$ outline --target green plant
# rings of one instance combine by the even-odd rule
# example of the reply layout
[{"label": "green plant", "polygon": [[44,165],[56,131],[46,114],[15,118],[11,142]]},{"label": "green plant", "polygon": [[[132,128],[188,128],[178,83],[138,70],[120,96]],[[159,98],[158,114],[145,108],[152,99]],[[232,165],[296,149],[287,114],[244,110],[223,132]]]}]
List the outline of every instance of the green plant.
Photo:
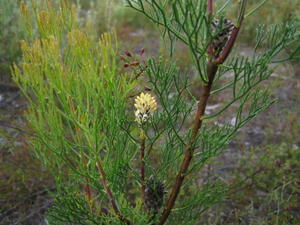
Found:
[{"label": "green plant", "polygon": [[23,37],[23,32],[21,27],[19,24],[19,16],[18,1],[12,1],[0,0],[0,6],[1,4],[0,13],[0,31],[1,29],[0,36],[0,76],[5,78],[9,73],[10,67],[13,61],[17,61],[20,55],[20,50],[18,40]]},{"label": "green plant", "polygon": [[249,10],[259,7],[259,9],[251,19],[247,22],[247,26],[243,27],[243,31],[241,34],[241,39],[249,43],[255,43],[256,31],[257,27],[261,26],[261,18],[263,18],[263,24],[268,25],[281,22],[290,16],[296,17],[299,15],[300,9],[299,3],[297,1],[289,0],[285,1],[275,0],[270,1],[270,0],[261,1],[257,0],[249,1]]},{"label": "green plant", "polygon": [[[199,98],[195,98],[190,92],[191,83],[187,74],[179,70],[175,63],[166,58],[143,60],[128,51],[120,58],[126,62],[124,66],[138,68],[139,74],[122,72],[117,61],[117,42],[114,34],[105,33],[97,42],[80,29],[76,21],[77,17],[76,9],[65,0],[58,5],[48,3],[44,11],[34,6],[33,15],[29,15],[27,6],[22,3],[22,12],[27,18],[28,31],[32,34],[32,28],[35,23],[39,38],[22,42],[23,58],[21,68],[14,66],[14,79],[20,87],[30,104],[26,114],[29,123],[35,135],[31,140],[32,146],[37,156],[55,177],[56,182],[55,203],[49,210],[49,220],[51,224],[179,224],[197,224],[202,213],[224,199],[227,186],[219,180],[203,185],[197,181],[201,168],[214,158],[222,153],[238,131],[260,112],[270,106],[274,101],[270,99],[267,91],[256,89],[259,84],[270,77],[272,69],[269,65],[276,62],[297,58],[300,47],[296,46],[288,58],[278,58],[283,50],[296,42],[299,37],[296,20],[290,19],[269,28],[262,27],[258,30],[257,41],[253,55],[246,57],[235,56],[228,58],[243,23],[247,0],[240,1],[238,16],[234,24],[225,18],[226,4],[214,12],[213,1],[191,0],[184,1],[142,0],[127,0],[128,5],[143,14],[163,29],[163,33],[170,41],[172,55],[176,41],[181,41],[189,50],[201,82]],[[209,115],[204,114],[211,96],[221,94],[226,89],[232,90],[232,96],[219,110]],[[222,125],[208,123],[232,106],[236,110],[235,122]],[[134,104],[131,97],[141,87],[152,92],[139,94]],[[227,72],[233,72],[232,82],[223,84],[222,80]],[[138,56],[143,57],[142,49]]]},{"label": "green plant", "polygon": [[[299,196],[300,190],[298,182],[299,162],[299,148],[292,144],[283,143],[279,145],[270,144],[258,147],[253,147],[245,151],[245,156],[241,159],[237,168],[233,171],[234,177],[231,183],[232,187],[229,194],[231,203],[234,205],[237,216],[237,220],[231,215],[232,224],[238,224],[238,219],[243,218],[243,214],[247,214],[251,224],[298,224],[300,220],[297,213],[299,210]],[[250,210],[244,210],[248,207]]]},{"label": "green plant", "polygon": [[[172,190],[162,214],[157,224],[164,224],[173,209],[184,180],[191,164],[192,159],[197,155],[195,146],[199,145],[202,152],[198,153],[202,159],[213,157],[221,153],[220,151],[236,132],[258,113],[272,104],[266,92],[260,91],[250,92],[256,85],[265,80],[271,75],[271,71],[268,65],[274,62],[274,58],[283,50],[293,43],[300,36],[294,32],[297,26],[296,21],[288,21],[280,25],[276,25],[267,32],[263,27],[258,30],[257,41],[254,54],[252,58],[248,57],[236,58],[231,59],[228,64],[224,64],[233,46],[241,27],[245,16],[252,15],[255,9],[245,15],[246,5],[246,1],[240,1],[240,5],[239,14],[234,25],[224,18],[224,14],[223,10],[229,5],[226,2],[215,14],[213,11],[213,1],[207,1],[207,5],[204,1],[170,1],[169,5],[165,1],[129,0],[127,2],[129,6],[143,14],[155,23],[162,27],[164,34],[171,42],[171,51],[174,42],[178,40],[184,43],[189,48],[199,75],[203,83],[200,93],[198,107],[191,137],[187,144],[183,141],[185,148],[181,165],[171,190]],[[209,154],[204,151],[209,150],[212,141],[205,137],[199,144],[198,135],[204,136],[206,128],[202,128],[202,134],[197,134],[202,125],[202,121],[216,117],[233,104],[240,102],[237,112],[235,124],[231,127],[226,126],[217,128],[216,131],[210,130],[209,135],[214,134],[218,136],[215,141],[215,151]],[[232,88],[232,99],[217,112],[209,116],[205,116],[205,110],[210,94],[215,94],[221,92],[227,88]],[[211,90],[214,84],[228,71],[233,71],[234,75],[233,81],[216,90]],[[152,62],[149,75],[159,73],[164,70]],[[158,87],[156,82],[153,82],[156,93],[161,94],[168,84]],[[267,48],[261,54],[255,51],[263,44],[267,44]],[[205,160],[198,162],[195,159],[193,164],[202,167]],[[299,53],[299,45],[292,55],[293,56]],[[160,102],[163,102],[163,95],[159,95]],[[245,110],[246,103],[250,104],[250,108]],[[219,17],[218,22],[212,20]],[[175,119],[169,118],[170,122]],[[248,110],[248,115],[244,113]]]}]

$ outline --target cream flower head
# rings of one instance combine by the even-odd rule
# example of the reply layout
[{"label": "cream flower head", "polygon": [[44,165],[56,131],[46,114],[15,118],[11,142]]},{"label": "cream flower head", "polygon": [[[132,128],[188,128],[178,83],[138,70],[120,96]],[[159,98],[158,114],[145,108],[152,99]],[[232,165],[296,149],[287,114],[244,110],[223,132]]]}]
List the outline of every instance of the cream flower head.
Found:
[{"label": "cream flower head", "polygon": [[148,121],[150,116],[152,116],[154,111],[157,109],[157,103],[155,99],[151,94],[147,93],[141,93],[140,95],[136,97],[134,106],[135,106],[136,109],[135,114],[136,118],[135,120],[140,124],[142,124]]}]

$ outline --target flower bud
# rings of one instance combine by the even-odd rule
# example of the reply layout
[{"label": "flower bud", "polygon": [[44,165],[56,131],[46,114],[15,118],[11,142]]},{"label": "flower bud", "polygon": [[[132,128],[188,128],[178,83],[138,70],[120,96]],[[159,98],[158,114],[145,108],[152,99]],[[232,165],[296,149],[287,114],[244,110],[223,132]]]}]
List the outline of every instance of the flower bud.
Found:
[{"label": "flower bud", "polygon": [[148,121],[149,119],[153,114],[153,113],[157,108],[157,103],[154,97],[151,96],[151,94],[147,93],[146,94],[142,93],[135,99],[135,103],[134,105],[136,109],[135,114],[136,118],[135,120],[140,124],[142,124]]},{"label": "flower bud", "polygon": [[132,54],[128,51],[127,50],[124,52],[128,57],[132,57]]}]

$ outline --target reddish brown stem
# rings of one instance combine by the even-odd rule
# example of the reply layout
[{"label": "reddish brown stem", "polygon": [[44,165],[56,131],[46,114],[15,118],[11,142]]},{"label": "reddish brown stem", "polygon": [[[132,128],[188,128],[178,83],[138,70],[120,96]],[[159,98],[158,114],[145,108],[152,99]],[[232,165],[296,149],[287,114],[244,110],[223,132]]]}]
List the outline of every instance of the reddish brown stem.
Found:
[{"label": "reddish brown stem", "polygon": [[209,14],[212,15],[213,13],[213,0],[208,0],[207,3],[207,9]]},{"label": "reddish brown stem", "polygon": [[210,93],[213,81],[216,73],[218,69],[218,65],[208,62],[208,79],[209,79],[208,83],[204,85],[200,92],[198,107],[194,123],[192,136],[190,142],[185,151],[184,159],[181,164],[179,172],[178,172],[174,186],[173,186],[171,194],[167,202],[166,207],[157,225],[163,225],[166,221],[174,206],[179,193],[183,182],[188,170],[191,161],[193,157],[194,147],[194,143],[196,139],[198,131],[201,127],[202,123],[202,118],[205,114],[205,110]]},{"label": "reddish brown stem", "polygon": [[228,41],[225,46],[223,51],[222,52],[222,53],[215,61],[216,64],[220,64],[224,63],[227,58],[229,55],[232,49],[238,35],[240,29],[239,27],[235,27],[232,31],[232,33],[229,40]]},{"label": "reddish brown stem", "polygon": [[215,61],[216,64],[223,64],[229,55],[237,38],[244,19],[245,10],[247,2],[247,0],[241,0],[240,4],[240,8],[238,18],[238,22],[237,27],[235,27],[232,31],[230,38],[226,44],[222,53]]},{"label": "reddish brown stem", "polygon": [[141,184],[141,188],[142,200],[145,207],[145,188],[146,190],[145,181],[145,139],[146,138],[142,137],[142,141],[140,151],[140,157],[141,163],[140,167],[141,165],[140,172]]},{"label": "reddish brown stem", "polygon": [[92,198],[91,194],[91,190],[88,179],[86,179],[87,183],[85,189],[87,198],[89,202],[89,204]]},{"label": "reddish brown stem", "polygon": [[148,66],[146,65],[135,75],[134,79],[138,79],[146,70]]},{"label": "reddish brown stem", "polygon": [[101,164],[102,163],[96,162],[96,165],[100,174],[101,180],[101,182],[109,198],[113,209],[115,213],[118,217],[120,220],[129,225],[131,224],[129,220],[124,217],[121,213],[116,203],[115,198],[108,184],[106,174]]},{"label": "reddish brown stem", "polygon": [[92,213],[93,207],[92,198],[92,194],[89,180],[87,177],[86,180],[87,183],[85,187],[86,196],[90,212],[91,213]]},{"label": "reddish brown stem", "polygon": [[[231,51],[238,35],[244,16],[245,8],[247,0],[241,0],[241,9],[239,13],[239,22],[238,27],[233,28],[232,34],[229,40],[226,45],[224,50],[221,54],[214,62],[210,54],[209,61],[207,66],[208,82],[203,87],[200,92],[198,107],[193,127],[193,131],[190,143],[185,150],[185,154],[178,173],[169,198],[167,202],[166,206],[160,219],[157,225],[163,225],[166,221],[172,210],[174,206],[179,193],[183,182],[187,174],[188,169],[191,161],[193,157],[194,149],[194,144],[197,137],[198,132],[202,125],[202,119],[205,113],[205,110],[215,76],[217,72],[219,64],[223,63],[227,58]],[[211,17],[213,13],[213,0],[208,0],[208,7],[209,17]],[[209,55],[211,50],[208,50]]]}]

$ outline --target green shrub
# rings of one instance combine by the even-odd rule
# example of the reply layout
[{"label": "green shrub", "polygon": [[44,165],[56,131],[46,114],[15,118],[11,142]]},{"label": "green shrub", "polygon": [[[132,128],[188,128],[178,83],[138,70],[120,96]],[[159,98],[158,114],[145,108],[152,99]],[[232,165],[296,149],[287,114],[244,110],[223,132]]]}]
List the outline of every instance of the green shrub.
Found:
[{"label": "green shrub", "polygon": [[[233,188],[230,195],[231,203],[235,205],[236,213],[239,218],[248,217],[252,224],[299,224],[300,219],[297,213],[299,210],[299,196],[300,192],[298,175],[300,154],[299,153],[299,148],[294,144],[283,143],[279,145],[269,145],[251,148],[247,151],[245,157],[239,163],[238,168],[234,173]],[[237,219],[234,224],[239,224]],[[249,207],[248,211],[245,207]]]},{"label": "green shrub", "polygon": [[[270,65],[280,61],[286,61],[298,56],[299,45],[289,57],[278,60],[282,52],[299,38],[296,21],[291,19],[268,28],[261,27],[253,55],[245,57],[235,56],[228,58],[241,27],[248,25],[243,23],[247,0],[240,0],[236,22],[232,23],[223,17],[223,12],[213,13],[212,1],[188,0],[184,2],[177,0],[171,1],[167,4],[162,0],[126,0],[129,6],[144,15],[162,28],[163,34],[171,44],[170,55],[176,50],[175,44],[178,40],[188,48],[199,79],[199,97],[194,97],[190,91],[191,81],[187,73],[181,72],[172,58],[166,57],[143,59],[143,49],[136,55],[127,51],[121,57],[125,68],[134,68],[133,73],[124,73],[117,61],[117,42],[114,32],[103,34],[99,41],[82,30],[77,22],[77,8],[64,1],[54,5],[47,1],[46,7],[33,5],[33,14],[29,13],[30,9],[23,3],[21,7],[29,34],[38,33],[30,36],[29,40],[21,42],[23,57],[20,67],[14,65],[14,79],[30,103],[25,116],[35,135],[31,140],[31,145],[37,157],[55,177],[56,191],[53,195],[56,201],[49,211],[49,224],[192,224],[197,224],[201,215],[209,208],[223,200],[228,187],[221,180],[215,180],[205,186],[198,182],[200,169],[217,156],[223,153],[227,145],[234,137],[240,129],[259,113],[274,103],[267,92],[256,87],[270,77],[273,71]],[[212,114],[206,115],[206,106],[214,95],[222,95],[228,88],[233,94]],[[232,108],[236,119],[234,123],[213,123],[227,108]],[[223,80],[230,71],[233,75],[230,82],[224,84]],[[138,93],[141,89],[148,90],[148,93]],[[32,27],[37,27],[36,32]]]}]

